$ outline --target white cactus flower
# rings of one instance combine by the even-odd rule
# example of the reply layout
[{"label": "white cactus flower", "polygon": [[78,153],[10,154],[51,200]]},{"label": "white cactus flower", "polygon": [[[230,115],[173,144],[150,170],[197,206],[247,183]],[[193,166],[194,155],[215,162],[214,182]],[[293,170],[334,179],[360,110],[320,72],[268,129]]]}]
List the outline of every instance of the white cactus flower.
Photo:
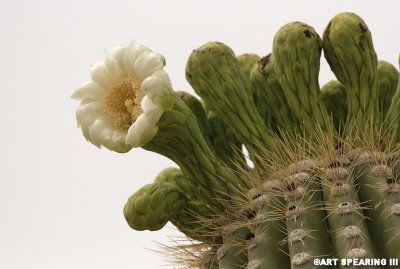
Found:
[{"label": "white cactus flower", "polygon": [[105,61],[94,65],[91,69],[91,80],[76,90],[71,97],[82,102],[76,113],[77,122],[87,140],[99,147],[104,147],[117,152],[127,152],[133,147],[140,147],[146,144],[154,137],[158,130],[157,124],[165,109],[172,105],[172,87],[168,75],[163,69],[165,61],[163,56],[153,52],[148,48],[133,41],[126,47],[115,47],[111,53],[105,53]]}]

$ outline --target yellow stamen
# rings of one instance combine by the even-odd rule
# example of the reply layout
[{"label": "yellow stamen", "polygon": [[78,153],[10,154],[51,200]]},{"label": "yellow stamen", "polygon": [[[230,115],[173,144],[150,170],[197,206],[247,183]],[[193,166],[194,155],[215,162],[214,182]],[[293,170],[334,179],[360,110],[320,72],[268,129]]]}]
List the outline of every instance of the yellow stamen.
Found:
[{"label": "yellow stamen", "polygon": [[140,88],[141,83],[138,79],[134,78],[129,78],[118,84],[112,86],[104,100],[104,110],[112,119],[116,128],[122,131],[127,131],[132,124],[137,118],[141,113],[140,103],[143,97],[143,94]]}]

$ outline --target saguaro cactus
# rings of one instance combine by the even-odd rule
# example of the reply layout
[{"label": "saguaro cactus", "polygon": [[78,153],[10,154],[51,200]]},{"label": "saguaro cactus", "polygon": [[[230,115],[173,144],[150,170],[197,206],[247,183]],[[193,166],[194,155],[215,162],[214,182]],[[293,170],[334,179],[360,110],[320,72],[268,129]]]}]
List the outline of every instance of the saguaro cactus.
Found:
[{"label": "saguaro cactus", "polygon": [[[187,93],[174,91],[164,68],[165,61],[162,56],[133,41],[129,46],[115,48],[92,72],[92,80],[77,90],[72,96],[82,102],[76,116],[85,138],[97,146],[125,153],[135,146],[167,156],[180,167],[162,170],[155,180],[137,191],[129,198],[124,208],[124,214],[129,226],[136,230],[159,230],[170,220],[187,237],[189,243],[167,248],[183,268],[220,269],[246,269],[318,268],[313,259],[332,258],[367,262],[367,268],[378,268],[373,259],[400,259],[400,189],[399,184],[400,160],[400,85],[399,74],[395,67],[386,61],[378,61],[369,27],[357,14],[341,12],[332,19],[321,36],[310,26],[301,22],[291,22],[280,28],[274,37],[272,53],[260,58],[254,54],[235,55],[232,49],[220,42],[209,42],[192,52],[187,63],[185,76],[201,100]],[[322,51],[337,79],[320,87],[318,79]],[[243,144],[248,150],[253,166],[247,164],[242,149]],[[338,268],[353,268],[357,266],[338,263]]]}]

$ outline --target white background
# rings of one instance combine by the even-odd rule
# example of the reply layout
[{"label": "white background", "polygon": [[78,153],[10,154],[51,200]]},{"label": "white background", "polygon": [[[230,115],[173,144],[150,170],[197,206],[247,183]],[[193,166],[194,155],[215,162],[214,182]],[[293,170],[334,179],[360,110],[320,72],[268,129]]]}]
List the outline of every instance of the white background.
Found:
[{"label": "white background", "polygon": [[[176,90],[191,90],[184,77],[185,63],[190,52],[207,41],[218,40],[230,45],[236,53],[253,52],[264,56],[271,51],[272,37],[279,27],[290,21],[302,21],[314,26],[320,35],[332,16],[341,11],[354,11],[364,18],[373,34],[375,47],[380,59],[385,59],[396,65],[400,49],[398,13],[400,9],[399,1],[223,1],[148,1],[90,1],[76,0],[60,1],[50,0],[32,1],[0,0],[0,233],[0,268],[9,269],[24,268],[145,269],[160,268],[164,263],[158,254],[147,249],[158,249],[154,241],[166,243],[169,235],[178,235],[171,225],[158,232],[138,232],[130,229],[123,216],[122,209],[126,200],[135,190],[152,181],[159,170],[175,164],[160,156],[137,148],[125,155],[98,149],[85,141],[75,122],[74,111],[78,103],[69,97],[74,90],[89,79],[89,66],[103,59],[103,49],[111,50],[114,45],[126,44],[133,38],[165,56],[167,60],[167,69]],[[321,84],[334,78],[324,62],[321,68]]]}]

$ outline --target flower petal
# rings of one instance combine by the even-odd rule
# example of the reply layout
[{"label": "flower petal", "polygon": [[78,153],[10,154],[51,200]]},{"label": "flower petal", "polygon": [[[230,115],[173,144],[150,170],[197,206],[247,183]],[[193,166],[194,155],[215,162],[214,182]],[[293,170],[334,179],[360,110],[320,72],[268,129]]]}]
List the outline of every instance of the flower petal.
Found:
[{"label": "flower petal", "polygon": [[106,91],[102,86],[95,82],[89,81],[84,84],[79,88],[72,94],[71,98],[78,100],[85,99],[89,99],[99,101],[97,100],[102,100],[106,94]]},{"label": "flower petal", "polygon": [[101,102],[91,102],[79,107],[76,112],[76,115],[78,127],[87,128],[101,115],[103,107]]},{"label": "flower petal", "polygon": [[132,147],[129,145],[125,143],[125,139],[126,135],[119,132],[116,132],[115,134],[114,132],[110,140],[105,141],[104,146],[110,150],[117,152],[122,153],[128,152]]},{"label": "flower petal", "polygon": [[105,62],[101,62],[91,67],[91,79],[95,82],[99,84],[106,89],[110,89],[111,88],[113,84],[113,80],[111,75],[104,63]]},{"label": "flower petal", "polygon": [[158,130],[158,127],[156,126],[156,122],[148,117],[144,114],[141,114],[129,129],[126,138],[125,142],[129,144],[133,147],[140,147],[144,145],[154,138]]},{"label": "flower petal", "polygon": [[90,137],[89,131],[89,128],[94,121],[99,117],[102,111],[102,105],[98,102],[91,102],[86,104],[79,107],[76,112],[77,125],[81,128],[83,134],[87,141]]},{"label": "flower petal", "polygon": [[95,145],[99,147],[105,144],[107,144],[107,141],[111,139],[113,134],[114,129],[109,122],[105,116],[100,116],[95,120],[89,128],[89,140]]},{"label": "flower petal", "polygon": [[146,96],[150,97],[153,102],[154,103],[163,107],[164,108],[170,108],[172,105],[172,86],[167,73],[161,69],[156,71],[149,77],[142,82],[141,87],[142,90]]},{"label": "flower petal", "polygon": [[165,61],[164,57],[160,54],[152,52],[145,52],[140,55],[137,59],[134,65],[135,70],[136,74],[141,81],[142,81],[152,74],[153,74],[153,72],[161,68],[165,65]]},{"label": "flower petal", "polygon": [[171,92],[172,90],[172,86],[168,75],[164,70],[160,69],[160,70],[155,71],[152,75],[148,77],[142,82],[141,87],[142,91],[146,94],[147,94],[154,90],[159,90]]},{"label": "flower petal", "polygon": [[112,77],[113,83],[118,83],[124,79],[124,77],[126,77],[118,65],[117,61],[111,57],[109,53],[107,52],[105,52],[105,59],[104,63]]},{"label": "flower petal", "polygon": [[126,140],[125,138],[125,143],[129,144],[133,147],[140,147],[139,141],[136,129],[136,127],[133,123],[133,125],[131,125],[127,133]]},{"label": "flower petal", "polygon": [[150,121],[158,122],[160,118],[164,111],[164,108],[156,104],[154,104],[150,97],[146,96],[144,96],[141,102],[141,109],[146,116],[152,120]]},{"label": "flower petal", "polygon": [[138,44],[133,40],[130,44],[126,49],[124,57],[124,63],[126,74],[131,77],[136,76],[134,66],[137,59],[143,52],[147,52],[151,51],[150,49],[144,46]]},{"label": "flower petal", "polygon": [[126,47],[118,46],[116,48],[115,46],[111,52],[111,57],[115,60],[116,60],[119,67],[121,71],[125,74],[126,74],[124,63],[124,57],[126,49]]},{"label": "flower petal", "polygon": [[154,121],[150,119],[147,115],[142,114],[144,117],[140,119],[138,118],[135,122],[137,132],[140,145],[142,146],[146,144],[153,139],[156,134],[158,131],[158,127]]},{"label": "flower petal", "polygon": [[100,147],[104,146],[110,150],[122,153],[129,151],[132,147],[125,143],[125,134],[117,130],[113,127],[111,123],[106,116],[102,115],[95,119],[91,125],[86,128],[81,127],[83,132],[84,132],[86,139],[96,146]]}]

